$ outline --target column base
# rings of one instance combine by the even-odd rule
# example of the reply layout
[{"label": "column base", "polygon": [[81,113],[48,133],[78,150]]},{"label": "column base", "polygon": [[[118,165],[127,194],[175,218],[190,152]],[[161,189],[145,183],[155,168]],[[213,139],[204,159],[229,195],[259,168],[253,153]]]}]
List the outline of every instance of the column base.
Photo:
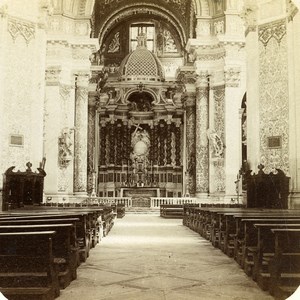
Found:
[{"label": "column base", "polygon": [[291,209],[300,209],[300,192],[292,192],[289,197],[288,202],[288,208]]}]

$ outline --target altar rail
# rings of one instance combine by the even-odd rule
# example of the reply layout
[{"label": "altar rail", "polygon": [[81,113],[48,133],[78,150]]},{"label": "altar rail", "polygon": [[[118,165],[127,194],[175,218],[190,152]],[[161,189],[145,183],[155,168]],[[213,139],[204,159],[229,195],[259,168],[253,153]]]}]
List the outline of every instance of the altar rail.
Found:
[{"label": "altar rail", "polygon": [[[210,198],[210,200],[200,199],[193,197],[177,197],[179,198],[171,197],[151,197],[150,200],[150,207],[153,208],[160,208],[160,205],[170,204],[172,205],[195,204],[221,204],[224,202],[216,200],[212,201]],[[121,205],[127,207],[132,207],[132,197],[92,197],[83,201],[84,203],[93,204],[103,204],[107,205],[116,204]]]},{"label": "altar rail", "polygon": [[224,202],[217,200],[215,200],[200,199],[193,197],[181,197],[177,198],[173,197],[151,197],[151,207],[154,208],[159,208],[161,204],[162,205],[168,204],[173,205],[193,204],[219,204]]},{"label": "altar rail", "polygon": [[127,207],[132,207],[132,198],[130,197],[92,197],[82,201],[90,204],[101,204],[110,205],[114,204],[121,205]]},{"label": "altar rail", "polygon": [[[74,197],[74,198],[66,200],[61,200],[57,199],[56,201],[45,201],[44,204],[49,206],[53,205],[57,205],[59,203],[66,207],[70,206],[70,204],[75,204],[84,206],[89,205],[98,205],[102,204],[107,205],[113,205],[117,204],[126,207],[133,207],[133,200],[132,202],[133,197],[92,197],[78,198]],[[150,208],[160,208],[160,205],[170,204],[171,205],[196,204],[200,204],[201,206],[210,205],[220,205],[224,204],[224,201],[217,199],[199,199],[195,197],[149,197]],[[235,205],[236,201],[230,203]]]}]

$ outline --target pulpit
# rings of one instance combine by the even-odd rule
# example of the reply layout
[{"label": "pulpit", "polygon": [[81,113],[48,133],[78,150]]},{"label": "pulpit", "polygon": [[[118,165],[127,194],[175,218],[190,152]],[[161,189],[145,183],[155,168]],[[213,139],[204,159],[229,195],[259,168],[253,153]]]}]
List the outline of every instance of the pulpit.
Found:
[{"label": "pulpit", "polygon": [[32,164],[28,162],[27,165],[26,163],[27,168],[25,172],[19,172],[21,171],[14,172],[14,166],[10,167],[4,174],[3,181],[3,201],[2,210],[4,211],[12,209],[20,208],[26,205],[40,205],[42,202],[43,196],[44,178],[46,174],[43,168],[37,168],[38,172],[34,172],[31,170]]}]

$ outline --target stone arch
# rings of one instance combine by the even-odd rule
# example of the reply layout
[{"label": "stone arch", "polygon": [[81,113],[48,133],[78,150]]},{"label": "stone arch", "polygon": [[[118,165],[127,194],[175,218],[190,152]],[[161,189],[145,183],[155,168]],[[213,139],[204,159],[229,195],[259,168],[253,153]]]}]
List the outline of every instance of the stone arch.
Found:
[{"label": "stone arch", "polygon": [[[146,87],[143,91],[143,92],[148,94],[153,98],[153,102],[156,103],[159,101],[159,96],[151,89]],[[130,90],[126,93],[125,93],[124,97],[125,103],[129,101],[130,98],[133,94],[138,93],[137,89],[135,88]]]},{"label": "stone arch", "polygon": [[80,16],[91,17],[93,10],[95,2],[95,0],[67,0],[59,1],[51,0],[54,10],[58,12],[71,14],[76,17],[76,16]]},{"label": "stone arch", "polygon": [[119,9],[108,16],[107,16],[106,20],[103,24],[99,30],[99,34],[98,37],[99,41],[99,45],[102,45],[106,33],[110,31],[114,26],[118,22],[119,22],[123,19],[125,19],[133,14],[138,15],[136,14],[143,13],[149,13],[164,18],[168,22],[175,28],[178,33],[180,39],[181,45],[185,45],[187,41],[186,33],[180,21],[176,17],[173,13],[166,9],[161,6],[154,4],[129,4]]},{"label": "stone arch", "polygon": [[209,0],[193,0],[194,5],[196,13],[196,16],[209,16],[211,11],[210,6]]},{"label": "stone arch", "polygon": [[89,16],[89,18],[92,14],[95,2],[95,0],[74,0],[74,8],[73,10],[75,15],[78,16]]}]

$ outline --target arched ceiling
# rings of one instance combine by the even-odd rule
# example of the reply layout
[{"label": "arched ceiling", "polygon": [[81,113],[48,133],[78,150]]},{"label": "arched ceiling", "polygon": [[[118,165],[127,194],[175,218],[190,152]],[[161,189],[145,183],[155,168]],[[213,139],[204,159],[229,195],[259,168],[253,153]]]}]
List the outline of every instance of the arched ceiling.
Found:
[{"label": "arched ceiling", "polygon": [[145,20],[148,18],[161,19],[169,23],[177,32],[180,37],[182,44],[185,44],[190,35],[191,19],[195,16],[194,9],[195,5],[191,2],[194,0],[145,0],[141,1],[131,0],[96,0],[94,13],[95,23],[94,37],[98,37],[100,46],[105,36],[118,22],[135,17],[142,16]]},{"label": "arched ceiling", "polygon": [[95,0],[45,0],[45,2],[51,2],[53,9],[54,14],[63,14],[75,17],[91,17],[94,6]]}]

